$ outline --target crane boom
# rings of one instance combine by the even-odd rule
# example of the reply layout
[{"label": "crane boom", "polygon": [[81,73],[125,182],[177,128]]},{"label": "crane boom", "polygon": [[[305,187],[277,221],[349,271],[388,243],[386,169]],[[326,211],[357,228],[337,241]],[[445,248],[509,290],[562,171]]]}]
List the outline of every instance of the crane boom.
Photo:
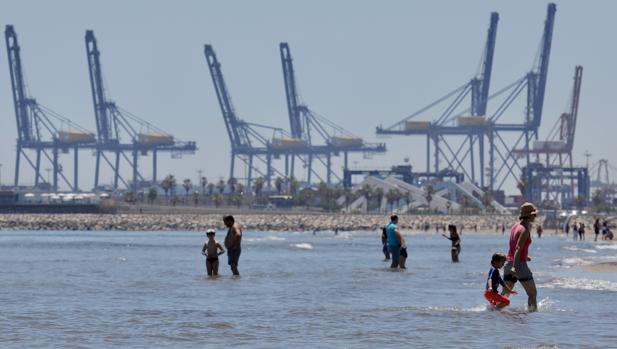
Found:
[{"label": "crane boom", "polygon": [[491,13],[490,22],[484,56],[482,73],[480,79],[480,85],[479,89],[480,91],[479,98],[473,98],[474,104],[472,108],[472,114],[476,116],[485,116],[486,114],[487,104],[489,96],[490,83],[492,71],[494,53],[496,44],[496,38],[499,14],[496,12]]},{"label": "crane boom", "polygon": [[533,109],[533,127],[540,127],[547,78],[549,63],[553,31],[555,17],[556,7],[555,3],[549,3],[547,9],[547,16],[545,22],[542,40],[540,57],[538,70],[535,77],[535,89],[533,97],[533,102],[531,106]]},{"label": "crane boom", "polygon": [[87,56],[91,89],[96,120],[97,133],[99,141],[106,142],[117,140],[117,136],[114,136],[112,125],[112,117],[108,107],[108,102],[106,101],[100,61],[100,53],[98,49],[96,38],[92,30],[86,30],[85,41]]},{"label": "crane boom", "polygon": [[224,119],[226,128],[232,144],[233,148],[245,146],[250,146],[250,140],[248,136],[240,126],[241,122],[236,116],[224,79],[221,68],[221,65],[218,60],[215,52],[212,46],[208,44],[205,47],[204,52],[208,65],[217,97]]},{"label": "crane boom", "polygon": [[5,29],[5,35],[8,57],[14,105],[18,131],[18,138],[22,141],[30,141],[35,140],[35,133],[33,127],[34,122],[30,116],[28,109],[28,99],[26,94],[20,54],[20,48],[18,42],[17,35],[12,25],[7,25]]},{"label": "crane boom", "polygon": [[299,106],[295,80],[295,77],[292,59],[288,43],[283,42],[279,45],[284,78],[286,97],[292,137],[300,139],[303,138],[304,134],[302,127],[301,112]]},{"label": "crane boom", "polygon": [[581,66],[575,66],[575,72],[574,81],[572,97],[569,114],[567,132],[567,145],[568,149],[572,149],[574,141],[578,111],[582,79],[583,67]]}]

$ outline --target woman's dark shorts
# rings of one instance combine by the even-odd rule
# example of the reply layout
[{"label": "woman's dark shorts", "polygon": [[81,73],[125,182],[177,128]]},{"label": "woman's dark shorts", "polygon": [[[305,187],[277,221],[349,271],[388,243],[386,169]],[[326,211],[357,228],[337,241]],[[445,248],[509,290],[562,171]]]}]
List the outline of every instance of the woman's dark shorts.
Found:
[{"label": "woman's dark shorts", "polygon": [[516,275],[512,274],[511,269],[513,265],[513,261],[507,261],[504,266],[504,281],[508,281],[513,282],[519,281],[523,282],[533,280],[533,275],[526,262],[517,261],[515,265],[516,269]]}]

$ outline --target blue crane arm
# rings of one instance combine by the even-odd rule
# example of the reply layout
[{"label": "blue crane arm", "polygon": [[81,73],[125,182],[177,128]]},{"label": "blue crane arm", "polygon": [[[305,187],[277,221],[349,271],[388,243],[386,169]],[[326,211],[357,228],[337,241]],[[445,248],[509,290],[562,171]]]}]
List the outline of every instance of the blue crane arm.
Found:
[{"label": "blue crane arm", "polygon": [[204,52],[208,65],[217,97],[223,116],[225,123],[225,125],[233,147],[240,147],[249,144],[243,144],[243,141],[249,142],[245,137],[241,137],[242,132],[238,129],[241,128],[241,124],[237,118],[225,83],[220,64],[216,56],[216,53],[211,45],[207,44],[205,47]]},{"label": "blue crane arm", "polygon": [[570,108],[569,115],[569,119],[567,131],[567,145],[570,150],[573,148],[578,111],[583,70],[583,66],[576,66],[575,69],[574,83]]},{"label": "blue crane arm", "polygon": [[490,24],[488,32],[486,45],[484,54],[482,74],[480,80],[480,94],[476,110],[474,110],[474,115],[481,116],[486,116],[487,103],[489,98],[489,92],[492,70],[494,53],[495,49],[497,28],[499,19],[499,14],[496,12],[492,12],[490,19]]},{"label": "blue crane arm", "polygon": [[539,127],[541,120],[547,77],[549,64],[554,22],[555,18],[556,6],[554,3],[549,3],[547,10],[547,16],[545,22],[542,40],[538,71],[537,74],[537,82],[533,104],[533,125]]},{"label": "blue crane arm", "polygon": [[301,117],[301,113],[299,107],[297,92],[296,88],[295,77],[292,59],[288,43],[282,42],[279,46],[284,78],[285,90],[292,138],[303,138],[303,133]]},{"label": "blue crane arm", "polygon": [[12,25],[7,25],[5,29],[5,35],[8,57],[14,105],[18,131],[18,136],[21,141],[30,141],[35,139],[35,133],[33,129],[33,124],[28,111],[28,100],[25,89],[25,84],[22,69],[20,54],[20,48],[18,42],[17,35]]},{"label": "blue crane arm", "polygon": [[105,142],[113,140],[117,140],[117,131],[115,138],[114,133],[115,126],[112,127],[111,113],[109,107],[112,103],[108,102],[105,97],[105,93],[102,75],[102,71],[100,61],[100,52],[99,52],[96,39],[92,30],[86,30],[85,41],[87,56],[91,89],[95,114],[98,139]]}]

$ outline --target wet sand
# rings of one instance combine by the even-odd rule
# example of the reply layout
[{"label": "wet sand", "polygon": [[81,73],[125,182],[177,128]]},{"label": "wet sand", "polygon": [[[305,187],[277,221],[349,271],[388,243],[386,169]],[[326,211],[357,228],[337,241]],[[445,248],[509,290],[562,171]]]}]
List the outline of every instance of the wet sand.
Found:
[{"label": "wet sand", "polygon": [[617,272],[617,262],[605,262],[587,266],[584,267],[584,270],[592,272]]}]

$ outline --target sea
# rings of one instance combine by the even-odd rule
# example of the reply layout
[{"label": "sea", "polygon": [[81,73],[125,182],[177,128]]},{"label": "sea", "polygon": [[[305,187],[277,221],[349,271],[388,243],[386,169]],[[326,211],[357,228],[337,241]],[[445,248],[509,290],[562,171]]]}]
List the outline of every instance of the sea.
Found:
[{"label": "sea", "polygon": [[[241,276],[232,277],[225,254],[220,259],[220,277],[207,277],[201,247],[206,238],[203,232],[49,231],[0,231],[0,348],[404,348],[617,348],[617,274],[613,272],[590,272],[586,266],[617,261],[617,245],[608,242],[576,241],[546,233],[541,239],[534,236],[530,251],[530,266],[538,287],[539,311],[532,313],[526,311],[526,296],[520,284],[509,307],[498,311],[487,305],[483,293],[492,253],[507,252],[508,235],[463,233],[460,263],[451,263],[449,240],[433,232],[405,232],[409,255],[406,271],[391,271],[381,251],[380,232],[267,232],[245,231],[239,265]],[[216,237],[222,241],[225,235],[221,230]]]}]

